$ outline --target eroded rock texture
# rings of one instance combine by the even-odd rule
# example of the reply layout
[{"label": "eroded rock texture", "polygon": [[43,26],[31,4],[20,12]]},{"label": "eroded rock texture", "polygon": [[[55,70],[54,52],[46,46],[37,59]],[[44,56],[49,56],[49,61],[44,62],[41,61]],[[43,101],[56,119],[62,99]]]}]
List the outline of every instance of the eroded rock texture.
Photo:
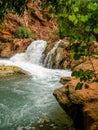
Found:
[{"label": "eroded rock texture", "polygon": [[[6,15],[6,19],[4,21],[0,26],[0,57],[9,57],[17,53],[24,52],[28,46],[34,40],[39,39],[48,40],[46,41],[56,38],[56,35],[53,35],[53,31],[54,32],[58,29],[58,25],[57,22],[51,14],[50,16],[47,10],[45,10],[43,11],[40,5],[41,4],[41,0],[37,0],[33,2],[30,0],[27,6],[28,6],[28,10],[25,10],[23,15],[22,16],[18,16],[20,15],[10,13]],[[17,28],[22,26],[28,28],[29,28],[32,33],[33,35],[34,33],[35,38],[29,39],[26,38],[22,39],[23,38],[19,39],[15,38],[14,35],[16,31]]]},{"label": "eroded rock texture", "polygon": [[21,76],[28,76],[29,74],[29,73],[16,66],[6,65],[7,66],[4,65],[0,65],[0,78],[8,77]]},{"label": "eroded rock texture", "polygon": [[61,81],[64,85],[63,87],[58,89],[54,91],[54,94],[57,100],[62,107],[69,115],[73,120],[74,126],[76,129],[77,130],[98,130],[98,83],[92,82],[88,82],[89,88],[87,89],[83,87],[81,90],[75,90],[75,87],[80,80],[75,78],[76,77],[70,77],[66,78],[62,78]]}]

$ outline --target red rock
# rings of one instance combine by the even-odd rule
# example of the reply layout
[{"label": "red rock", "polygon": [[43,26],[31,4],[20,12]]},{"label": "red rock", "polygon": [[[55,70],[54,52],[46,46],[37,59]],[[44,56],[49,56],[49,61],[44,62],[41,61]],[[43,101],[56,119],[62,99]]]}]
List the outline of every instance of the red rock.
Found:
[{"label": "red rock", "polygon": [[64,78],[65,84],[63,87],[58,89],[54,91],[54,94],[57,100],[65,111],[70,115],[73,120],[74,124],[74,126],[76,129],[85,130],[98,130],[98,83],[92,82],[88,82],[89,87],[90,88],[86,89],[84,87],[80,90],[75,90],[76,83],[77,84],[79,81],[79,79],[74,78],[76,77],[72,77],[70,78]]},{"label": "red rock", "polygon": [[[37,37],[37,39],[49,40],[56,39],[54,38],[58,36],[53,35],[53,32],[57,30],[58,29],[58,25],[56,20],[54,19],[52,15],[48,14],[47,10],[42,12],[41,6],[38,6],[39,2],[42,2],[39,0],[37,0],[33,2],[31,1],[29,1],[28,6],[28,10],[25,10],[23,15],[22,16],[16,15],[18,14],[13,14],[11,13],[7,14],[6,19],[2,24],[0,27],[2,26],[2,28],[0,34],[1,43],[0,44],[0,57],[8,57],[18,52],[24,52],[24,51],[30,43],[32,41],[35,39],[30,40],[22,39],[18,39],[15,44],[14,35],[14,34],[16,30],[19,26],[24,26],[30,29],[33,34]],[[3,50],[3,44],[6,44],[5,50]],[[43,17],[45,14],[46,18],[44,19]],[[20,45],[16,47],[16,44],[20,44]],[[22,47],[22,43],[23,41],[23,45]],[[16,50],[14,49],[17,48]],[[10,47],[11,45],[11,49]],[[8,52],[8,56],[7,54]]]}]

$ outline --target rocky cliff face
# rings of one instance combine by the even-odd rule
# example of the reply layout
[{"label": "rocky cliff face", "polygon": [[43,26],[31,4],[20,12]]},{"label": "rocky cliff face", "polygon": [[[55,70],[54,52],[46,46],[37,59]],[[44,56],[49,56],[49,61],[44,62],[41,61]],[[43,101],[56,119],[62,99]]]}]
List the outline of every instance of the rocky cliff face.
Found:
[{"label": "rocky cliff face", "polygon": [[[54,95],[61,106],[69,115],[73,120],[73,124],[75,129],[78,130],[98,130],[98,82],[88,81],[85,83],[90,87],[86,89],[84,85],[81,90],[75,90],[76,85],[80,82],[80,79],[72,76],[72,77],[65,78],[61,78],[60,82],[64,85],[63,87],[58,89],[54,91]],[[89,70],[87,69],[94,70],[95,72],[95,76],[98,77],[98,68],[97,63],[98,65],[98,59],[97,55],[94,55],[90,58],[85,56],[83,61],[77,61],[69,59],[67,64],[66,60],[64,61],[65,66],[69,65],[71,66],[73,70],[80,70],[78,69]],[[97,52],[98,44],[97,46],[94,50],[95,42],[94,45],[92,47],[93,51],[96,52]],[[65,55],[66,54],[68,53],[66,51]],[[67,54],[68,55],[71,53],[71,52]],[[68,59],[67,57],[65,58]]]},{"label": "rocky cliff face", "polygon": [[43,11],[42,10],[41,6],[38,5],[42,2],[40,0],[36,0],[35,2],[30,1],[28,4],[28,10],[25,10],[24,14],[21,16],[16,15],[18,14],[13,14],[9,13],[4,21],[0,26],[0,57],[8,57],[18,52],[23,52],[31,42],[31,41],[36,40],[34,39],[16,39],[14,36],[16,29],[20,26],[24,26],[30,29],[32,33],[36,36],[36,39],[38,39],[49,40],[54,39],[54,37],[57,37],[52,34],[57,30],[58,26],[56,21],[53,17],[53,16],[48,14],[47,10]]},{"label": "rocky cliff face", "polygon": [[56,98],[62,107],[69,115],[73,120],[74,128],[75,126],[76,130],[98,130],[98,83],[89,82],[89,87],[90,88],[86,89],[84,87],[80,90],[75,90],[75,87],[76,85],[79,81],[79,79],[74,78],[76,77],[71,77],[69,78],[62,78],[61,81],[64,85],[63,87],[54,91],[54,94]]},{"label": "rocky cliff face", "polygon": [[[98,82],[89,81],[85,82],[83,87],[81,90],[77,90],[75,89],[78,82],[79,84],[80,80],[81,79],[73,77],[64,78],[63,76],[60,81],[64,86],[54,91],[54,95],[61,106],[72,119],[73,121],[73,125],[76,130],[98,130]],[[89,51],[94,53],[95,54],[91,57],[90,58],[87,56],[84,57],[84,60],[75,60],[70,57],[72,53],[71,50],[67,49],[70,45],[68,42],[69,41],[61,41],[59,45],[57,47],[52,55],[51,61],[52,63],[52,67],[54,67],[59,61],[59,68],[67,68],[69,67],[73,69],[71,70],[77,70],[81,69],[86,70],[93,70],[95,71],[95,75],[98,79],[98,65],[97,67],[98,61],[98,44],[97,42],[93,42],[91,46],[89,47]],[[49,55],[48,54],[48,50],[52,50],[53,46],[48,45],[46,49],[45,54]],[[85,84],[86,84],[90,87],[89,88],[85,88]]]}]

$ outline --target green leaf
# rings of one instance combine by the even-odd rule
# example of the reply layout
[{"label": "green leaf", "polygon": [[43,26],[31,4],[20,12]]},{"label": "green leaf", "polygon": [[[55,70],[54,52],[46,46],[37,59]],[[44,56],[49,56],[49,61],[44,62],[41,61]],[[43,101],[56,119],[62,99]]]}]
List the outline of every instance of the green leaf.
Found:
[{"label": "green leaf", "polygon": [[75,54],[74,51],[71,55],[71,58],[75,58]]},{"label": "green leaf", "polygon": [[70,37],[69,42],[73,44],[75,41],[75,39],[73,38],[71,38]]},{"label": "green leaf", "polygon": [[79,90],[82,89],[83,83],[79,83],[81,82],[77,83],[76,88],[75,86],[75,90]]},{"label": "green leaf", "polygon": [[85,49],[84,54],[87,55],[88,55],[89,51],[88,53],[87,49]]},{"label": "green leaf", "polygon": [[98,34],[98,28],[94,28],[94,30],[93,30],[95,34]]},{"label": "green leaf", "polygon": [[90,26],[88,24],[85,29],[85,31],[89,32],[90,30]]},{"label": "green leaf", "polygon": [[73,15],[69,15],[69,20],[73,22],[76,18],[75,14],[71,14]]},{"label": "green leaf", "polygon": [[49,9],[49,13],[52,14],[53,12],[53,8],[51,6]]},{"label": "green leaf", "polygon": [[81,15],[80,19],[83,23],[84,22],[88,21],[88,15],[83,16],[85,15]]},{"label": "green leaf", "polygon": [[89,42],[93,42],[95,39],[93,35],[89,37]]},{"label": "green leaf", "polygon": [[77,8],[76,6],[74,9],[74,12],[78,12],[79,10],[78,6]]},{"label": "green leaf", "polygon": [[83,42],[79,45],[82,47],[86,47],[87,46],[86,42]]},{"label": "green leaf", "polygon": [[76,25],[78,23],[78,19],[76,18],[74,21],[74,25]]},{"label": "green leaf", "polygon": [[89,3],[88,8],[89,9],[95,11],[97,10],[97,3]]}]

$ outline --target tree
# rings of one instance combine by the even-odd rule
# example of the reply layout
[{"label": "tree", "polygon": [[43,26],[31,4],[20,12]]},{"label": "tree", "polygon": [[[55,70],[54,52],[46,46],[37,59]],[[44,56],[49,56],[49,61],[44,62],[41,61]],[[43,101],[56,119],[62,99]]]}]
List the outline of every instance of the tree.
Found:
[{"label": "tree", "polygon": [[[43,0],[44,7],[48,7],[50,13],[55,13],[55,15],[58,21],[59,25],[59,34],[60,38],[68,37],[70,38],[69,40],[71,44],[69,48],[70,49],[71,49],[73,53],[72,53],[71,57],[75,59],[75,60],[79,60],[79,59],[84,57],[85,56],[92,56],[91,52],[90,54],[89,52],[89,48],[94,40],[98,41],[98,4],[98,0]],[[92,78],[94,75],[96,79],[93,81],[98,81],[98,79],[94,73],[94,70],[90,70],[84,71],[80,69],[79,71],[73,72],[73,75],[80,78],[80,82],[77,84],[76,89],[81,89],[83,85],[82,81],[83,82],[85,83],[87,81],[92,80]],[[85,88],[88,88],[88,86],[89,85],[85,84]]]},{"label": "tree", "polygon": [[22,14],[27,7],[28,0],[0,0],[0,22],[2,22],[3,21],[6,14],[10,12],[21,14]]},{"label": "tree", "polygon": [[59,36],[62,38],[66,36],[69,36],[74,39],[77,39],[89,42],[90,40],[90,42],[95,39],[98,41],[98,9],[98,1],[96,0],[43,0],[45,6],[48,6],[50,12],[56,13],[55,14],[57,19],[59,23]]}]

